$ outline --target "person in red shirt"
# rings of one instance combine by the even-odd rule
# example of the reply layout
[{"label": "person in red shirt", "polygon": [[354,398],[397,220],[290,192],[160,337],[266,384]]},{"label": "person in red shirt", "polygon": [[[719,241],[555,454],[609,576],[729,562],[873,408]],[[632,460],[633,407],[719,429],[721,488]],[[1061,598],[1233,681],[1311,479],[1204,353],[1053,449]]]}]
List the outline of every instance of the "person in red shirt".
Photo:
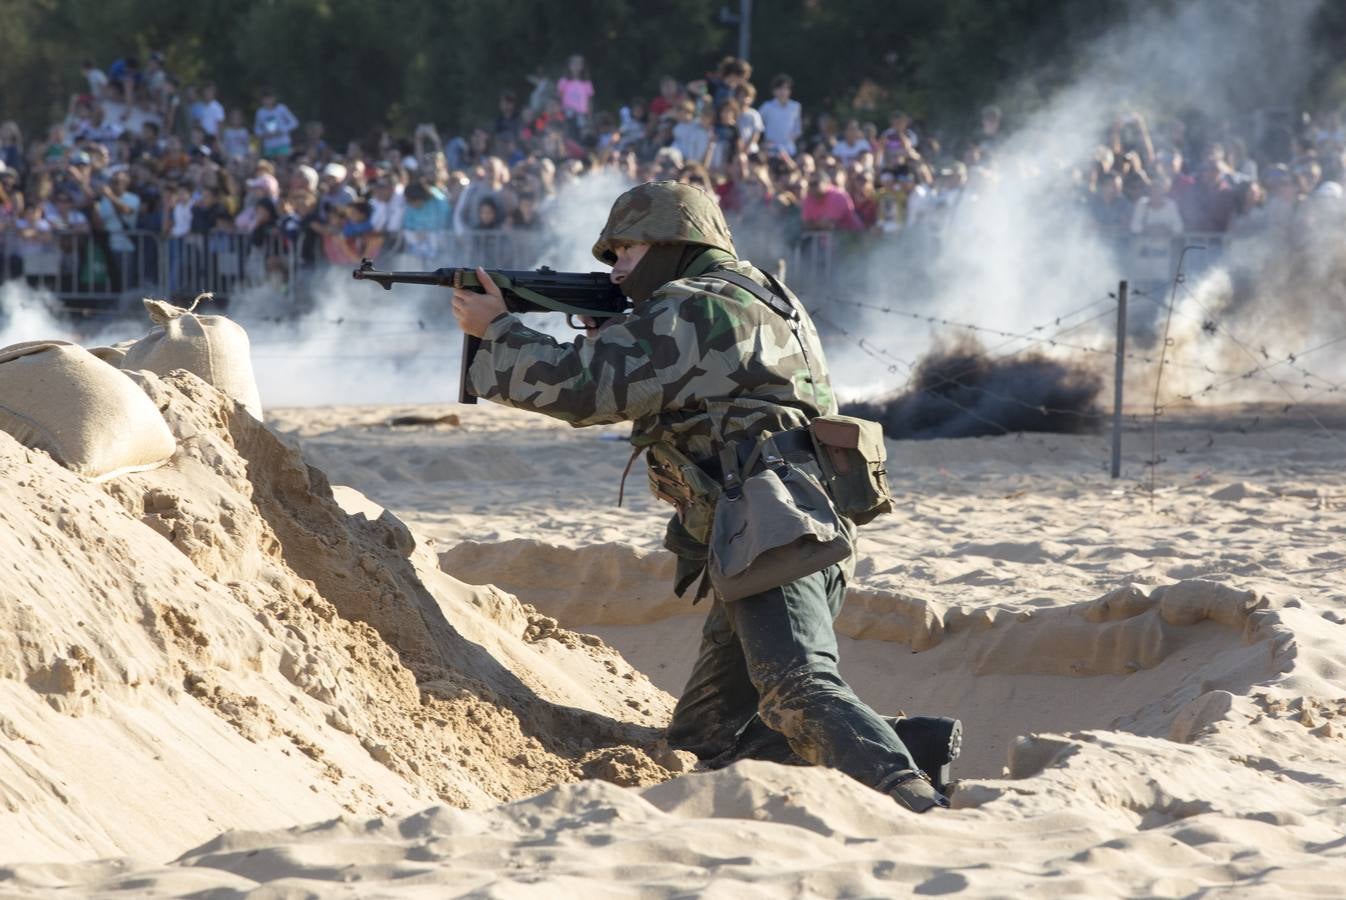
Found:
[{"label": "person in red shirt", "polygon": [[873,173],[856,162],[847,169],[846,188],[854,206],[855,212],[866,230],[872,228],[877,224],[878,214],[878,205]]},{"label": "person in red shirt", "polygon": [[676,109],[678,105],[686,96],[677,80],[671,76],[665,74],[660,81],[660,94],[649,103],[649,112],[651,120],[657,120],[669,111]]},{"label": "person in red shirt", "polygon": [[856,214],[854,204],[850,196],[834,184],[829,176],[822,172],[814,172],[809,178],[801,209],[801,220],[806,229],[860,231],[864,229],[864,224]]}]

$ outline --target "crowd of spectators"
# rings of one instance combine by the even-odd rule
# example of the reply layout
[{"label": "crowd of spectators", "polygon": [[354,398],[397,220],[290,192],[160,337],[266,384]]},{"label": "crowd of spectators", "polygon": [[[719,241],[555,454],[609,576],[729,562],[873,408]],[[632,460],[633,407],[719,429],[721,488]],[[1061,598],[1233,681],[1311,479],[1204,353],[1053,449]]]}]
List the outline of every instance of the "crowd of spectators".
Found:
[{"label": "crowd of spectators", "polygon": [[610,172],[630,182],[673,178],[714,192],[737,234],[771,236],[778,247],[813,232],[936,235],[1014,179],[1050,178],[1053,189],[1083,207],[1102,235],[1122,241],[1139,265],[1166,266],[1171,237],[1184,233],[1234,233],[1300,224],[1318,207],[1341,202],[1346,129],[1335,114],[1261,123],[1255,136],[1208,123],[1195,130],[1186,118],[1169,118],[1155,133],[1138,111],[1115,116],[1090,160],[1029,166],[1005,153],[1001,111],[991,106],[953,142],[900,110],[840,120],[827,109],[806,116],[787,74],[770,77],[766,96],[759,96],[750,63],[730,56],[707,75],[684,82],[669,74],[631,97],[593,84],[582,56],[571,56],[559,78],[533,77],[529,92],[502,91],[493,121],[446,138],[434,124],[420,124],[408,135],[385,130],[334,147],[321,124],[289,109],[277,89],[263,89],[257,109],[225,108],[214,84],[180,84],[156,53],[143,62],[125,56],[102,69],[90,60],[62,121],[26,141],[15,121],[0,121],[0,276],[75,274],[86,284],[101,276],[121,290],[165,264],[174,283],[214,247],[240,248],[259,274],[285,278],[281,257],[345,264],[392,249],[433,261],[452,236],[534,232],[544,227],[560,189],[595,172]]}]

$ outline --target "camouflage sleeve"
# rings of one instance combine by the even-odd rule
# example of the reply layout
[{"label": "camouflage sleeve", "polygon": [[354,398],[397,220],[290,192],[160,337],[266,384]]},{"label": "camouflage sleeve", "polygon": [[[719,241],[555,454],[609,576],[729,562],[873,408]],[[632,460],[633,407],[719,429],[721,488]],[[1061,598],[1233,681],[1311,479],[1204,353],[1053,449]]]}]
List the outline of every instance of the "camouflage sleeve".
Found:
[{"label": "camouflage sleeve", "polygon": [[665,409],[666,399],[684,401],[677,388],[706,373],[699,367],[703,357],[701,316],[675,299],[654,297],[635,312],[607,324],[596,338],[580,337],[566,345],[526,326],[514,315],[503,315],[491,323],[469,373],[473,389],[480,397],[514,407],[546,414],[578,426],[637,419]]}]

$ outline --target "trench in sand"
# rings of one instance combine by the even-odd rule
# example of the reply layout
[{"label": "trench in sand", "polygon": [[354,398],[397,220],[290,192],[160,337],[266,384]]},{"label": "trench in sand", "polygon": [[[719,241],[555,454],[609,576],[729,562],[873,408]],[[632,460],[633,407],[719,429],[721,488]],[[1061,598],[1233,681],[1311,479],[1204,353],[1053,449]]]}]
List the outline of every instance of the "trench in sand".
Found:
[{"label": "trench in sand", "polygon": [[[853,590],[848,603],[865,607],[865,615],[837,620],[842,673],[864,701],[883,714],[955,715],[963,721],[966,738],[955,776],[977,779],[1033,775],[1032,766],[1014,758],[1016,737],[1099,729],[1187,741],[1229,707],[1226,702],[1197,701],[1214,691],[1241,696],[1271,675],[1275,665],[1271,646],[1245,626],[1256,598],[1209,582],[1185,582],[1147,596],[1133,588],[1121,588],[1099,599],[1025,614],[933,610],[906,596]],[[570,628],[599,635],[660,687],[677,697],[695,659],[705,613],[676,598],[659,596],[664,585],[650,581],[668,567],[661,554],[644,554],[613,544],[561,549],[524,540],[498,545],[478,544],[441,554],[441,566],[456,576],[499,584]],[[554,555],[563,549],[580,575],[565,593],[543,587],[557,584]],[[876,614],[893,622],[881,639],[864,637]],[[554,577],[535,581],[523,561],[531,558]],[[858,631],[852,623],[868,620]]]}]

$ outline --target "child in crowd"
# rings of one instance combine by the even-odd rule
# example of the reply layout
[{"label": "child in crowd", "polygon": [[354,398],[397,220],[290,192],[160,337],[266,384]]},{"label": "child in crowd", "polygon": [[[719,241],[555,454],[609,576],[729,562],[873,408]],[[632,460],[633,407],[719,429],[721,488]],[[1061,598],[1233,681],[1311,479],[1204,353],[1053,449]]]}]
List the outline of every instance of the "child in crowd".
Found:
[{"label": "child in crowd", "polygon": [[660,79],[660,93],[650,104],[649,111],[651,118],[657,119],[673,112],[686,96],[677,80],[668,74]]},{"label": "child in crowd", "polygon": [[758,110],[754,108],[757,92],[753,84],[744,82],[735,89],[734,98],[740,111],[737,123],[740,147],[745,153],[757,153],[764,129],[762,117]]},{"label": "child in crowd", "polygon": [[541,222],[538,216],[537,201],[536,194],[526,192],[519,194],[517,206],[509,217],[509,227],[514,230],[538,230],[541,226]]},{"label": "child in crowd", "polygon": [[285,104],[278,102],[275,91],[270,89],[264,89],[262,96],[262,102],[256,113],[254,123],[254,132],[260,140],[262,156],[272,159],[281,159],[289,156],[291,149],[291,133],[301,125],[298,120]]},{"label": "child in crowd", "polygon": [[864,153],[872,151],[870,143],[865,139],[858,120],[851,119],[846,125],[843,138],[835,143],[832,148],[832,153],[836,156],[839,163],[844,166],[856,160]]},{"label": "child in crowd", "polygon": [[[879,185],[876,194],[879,228],[886,233],[895,233],[901,229],[906,219],[906,208],[907,194],[899,187],[897,179],[899,173],[892,171],[883,171],[879,176]],[[903,173],[909,178],[910,173]]]},{"label": "child in crowd", "polygon": [[[683,100],[677,110],[678,123],[673,128],[673,147],[678,150],[685,162],[700,162],[705,159],[711,139],[711,129],[714,123],[714,111],[708,107],[706,112],[702,117],[698,117],[695,103],[690,100]],[[707,118],[710,122],[702,121]]]},{"label": "child in crowd", "polygon": [[221,144],[226,159],[233,161],[241,161],[247,157],[250,149],[250,134],[245,125],[243,110],[234,108],[229,111],[227,124],[222,133]]},{"label": "child in crowd", "polygon": [[591,109],[591,103],[594,93],[594,87],[590,79],[584,57],[577,54],[571,56],[568,61],[566,75],[557,81],[556,89],[566,118],[575,120],[576,126],[581,131],[587,127]]},{"label": "child in crowd", "polygon": [[338,233],[325,235],[324,247],[328,260],[335,264],[350,264],[359,262],[362,258],[375,258],[382,246],[383,236],[377,233],[371,221],[372,205],[366,200],[358,200],[342,206],[341,213],[344,219]]},{"label": "child in crowd", "polygon": [[500,207],[496,199],[488,196],[481,199],[478,205],[476,226],[478,230],[495,230],[500,228],[504,225],[500,213]]},{"label": "child in crowd", "polygon": [[729,99],[722,104],[715,116],[712,132],[713,141],[709,166],[713,170],[722,170],[730,160],[735,159],[739,150],[740,142],[738,124],[740,111],[736,101]]},{"label": "child in crowd", "polygon": [[895,111],[890,117],[890,125],[879,137],[880,149],[884,168],[892,168],[921,157],[916,150],[918,139],[911,127],[911,119],[905,112]]},{"label": "child in crowd", "polygon": [[637,97],[619,111],[620,119],[618,146],[624,151],[634,147],[646,138],[648,111],[645,102],[642,98]]},{"label": "child in crowd", "polygon": [[773,80],[773,99],[760,108],[766,150],[773,152],[782,151],[792,157],[797,153],[796,143],[802,133],[802,109],[800,104],[791,98],[793,82],[789,75],[779,74]]}]

